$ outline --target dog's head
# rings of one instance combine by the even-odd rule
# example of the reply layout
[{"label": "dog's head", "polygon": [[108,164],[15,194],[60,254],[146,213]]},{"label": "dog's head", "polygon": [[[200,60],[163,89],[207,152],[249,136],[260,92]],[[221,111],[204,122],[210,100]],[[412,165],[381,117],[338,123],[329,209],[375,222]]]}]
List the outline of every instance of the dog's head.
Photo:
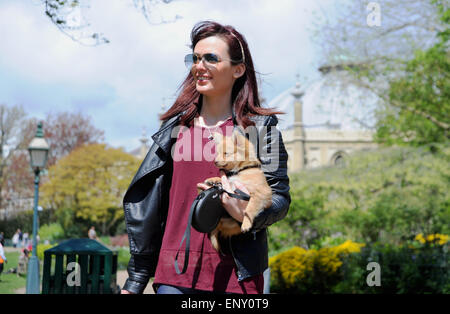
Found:
[{"label": "dog's head", "polygon": [[216,143],[216,154],[215,165],[219,168],[228,171],[237,171],[242,168],[255,165],[259,165],[260,163],[256,155],[256,152],[253,144],[243,135],[237,132],[233,132],[232,136],[224,136],[219,133],[214,133],[214,139]]}]

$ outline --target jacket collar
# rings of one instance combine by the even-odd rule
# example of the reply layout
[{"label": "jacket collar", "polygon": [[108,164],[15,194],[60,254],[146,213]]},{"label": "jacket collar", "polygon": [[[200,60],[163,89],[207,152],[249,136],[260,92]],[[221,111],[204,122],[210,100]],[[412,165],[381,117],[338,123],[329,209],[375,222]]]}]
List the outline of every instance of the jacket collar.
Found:
[{"label": "jacket collar", "polygon": [[186,112],[184,111],[185,112],[181,112],[175,116],[164,122],[160,129],[154,134],[152,136],[154,143],[158,145],[166,154],[170,154],[172,142],[172,131],[175,126],[179,124],[180,117]]}]

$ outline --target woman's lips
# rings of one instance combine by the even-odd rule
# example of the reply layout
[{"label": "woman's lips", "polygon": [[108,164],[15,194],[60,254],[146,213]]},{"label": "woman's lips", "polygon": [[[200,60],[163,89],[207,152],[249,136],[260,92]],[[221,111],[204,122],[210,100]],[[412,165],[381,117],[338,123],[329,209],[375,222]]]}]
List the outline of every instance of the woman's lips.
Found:
[{"label": "woman's lips", "polygon": [[197,80],[199,81],[203,81],[212,79],[213,78],[208,75],[203,75],[199,74],[197,75],[196,76]]},{"label": "woman's lips", "polygon": [[210,77],[197,77],[197,83],[201,85],[204,85],[208,83],[211,79]]}]

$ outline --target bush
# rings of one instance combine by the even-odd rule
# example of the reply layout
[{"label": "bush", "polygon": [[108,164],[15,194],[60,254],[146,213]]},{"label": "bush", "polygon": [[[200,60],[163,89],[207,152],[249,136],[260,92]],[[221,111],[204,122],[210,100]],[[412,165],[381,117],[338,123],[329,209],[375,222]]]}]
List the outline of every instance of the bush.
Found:
[{"label": "bush", "polygon": [[[339,246],[314,250],[307,250],[297,247],[280,254],[270,259],[271,275],[271,291],[278,293],[349,293],[380,294],[431,293],[435,294],[450,293],[450,280],[448,258],[449,239],[448,235],[436,234],[425,236],[418,234],[415,239],[400,246],[388,244],[375,244],[366,246],[348,241]],[[377,262],[380,266],[381,286],[369,286],[366,281],[370,271],[366,270],[369,262]]]},{"label": "bush", "polygon": [[38,244],[37,247],[37,254],[38,258],[42,263],[44,259],[44,252],[49,249],[57,245],[58,244]]},{"label": "bush", "polygon": [[314,249],[306,250],[300,247],[296,247],[270,258],[269,263],[271,270],[271,291],[281,293],[330,293],[333,286],[335,286],[341,278],[341,274],[338,272],[342,264],[343,257],[352,253],[359,252],[361,248],[364,244],[355,243],[351,241],[347,241],[340,245],[329,248]]},{"label": "bush", "polygon": [[63,239],[65,234],[64,230],[60,224],[58,223],[51,223],[53,224],[44,225],[39,228],[39,233],[40,241],[45,242],[43,241],[47,240],[51,242],[57,240]]}]

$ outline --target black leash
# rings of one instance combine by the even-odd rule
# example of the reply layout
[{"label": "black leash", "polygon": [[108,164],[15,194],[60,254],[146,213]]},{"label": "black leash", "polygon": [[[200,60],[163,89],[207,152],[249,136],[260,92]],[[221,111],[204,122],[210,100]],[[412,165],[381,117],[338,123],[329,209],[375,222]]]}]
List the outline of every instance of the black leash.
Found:
[{"label": "black leash", "polygon": [[[179,248],[176,255],[174,264],[176,272],[179,275],[185,273],[187,269],[189,260],[190,238],[192,222],[193,215],[197,204],[200,199],[198,196],[194,201],[191,207],[188,220],[186,229],[181,241]],[[229,192],[220,187],[219,193],[225,192],[231,197],[243,200],[248,201],[250,200],[250,196],[246,193],[241,190],[237,189],[234,192],[236,193]],[[178,264],[178,256],[183,243],[186,239],[185,255],[183,269],[180,271]]]}]

